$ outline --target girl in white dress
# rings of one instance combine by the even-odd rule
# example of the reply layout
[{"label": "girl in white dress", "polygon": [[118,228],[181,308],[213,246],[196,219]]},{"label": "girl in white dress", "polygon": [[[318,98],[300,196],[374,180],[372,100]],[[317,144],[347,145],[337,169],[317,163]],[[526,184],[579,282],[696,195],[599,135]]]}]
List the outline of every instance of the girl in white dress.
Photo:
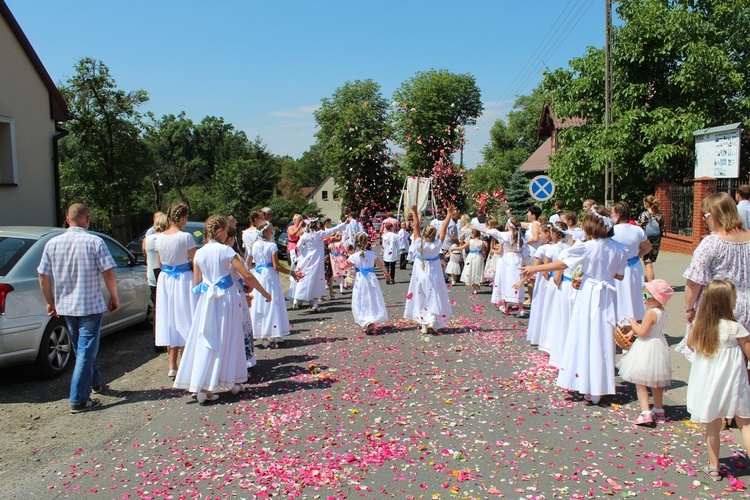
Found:
[{"label": "girl in white dress", "polygon": [[482,282],[484,278],[484,266],[483,252],[486,247],[486,243],[481,238],[480,232],[476,229],[471,229],[471,236],[465,244],[468,248],[467,255],[461,275],[460,280],[467,286],[471,286],[473,290],[473,294],[477,294]]},{"label": "girl in white dress", "polygon": [[289,275],[296,280],[302,277],[295,271],[286,269],[280,265],[278,258],[278,246],[273,242],[274,230],[271,222],[267,222],[259,228],[260,236],[254,243],[250,251],[255,266],[253,272],[261,286],[271,294],[271,300],[266,302],[259,300],[254,300],[251,309],[251,316],[254,338],[261,341],[261,345],[266,348],[275,343],[283,342],[285,336],[289,335],[290,328],[282,284],[278,273]]},{"label": "girl in white dress", "polygon": [[181,230],[187,225],[188,206],[180,201],[171,205],[168,210],[169,227],[155,241],[156,252],[161,263],[161,271],[157,280],[157,298],[155,318],[155,346],[168,346],[168,376],[173,379],[177,373],[179,352],[184,347],[190,330],[197,299],[191,292],[193,281],[193,272],[190,265],[196,251],[195,241],[191,235]]},{"label": "girl in white dress", "polygon": [[501,232],[495,229],[488,229],[483,231],[499,242],[502,246],[502,257],[498,263],[495,278],[495,285],[492,296],[492,302],[497,305],[499,311],[505,314],[510,314],[514,308],[523,311],[522,303],[524,302],[525,293],[523,288],[518,289],[514,287],[521,277],[519,271],[523,264],[524,251],[529,252],[525,244],[520,221],[514,217],[509,217],[506,223],[506,232]]},{"label": "girl in white dress", "polygon": [[439,234],[434,226],[427,226],[422,233],[419,225],[419,215],[416,204],[412,208],[414,227],[414,241],[412,246],[415,250],[415,260],[405,306],[404,317],[419,322],[423,334],[436,334],[439,329],[445,327],[453,314],[440,260],[440,249],[455,207],[449,204],[447,217],[443,221]]},{"label": "girl in white dress", "polygon": [[642,296],[642,292],[644,284],[644,272],[640,257],[650,252],[652,246],[642,229],[638,226],[630,224],[631,211],[627,203],[623,201],[618,201],[613,205],[612,210],[613,217],[616,221],[613,228],[614,234],[613,239],[622,245],[625,250],[626,257],[628,262],[623,279],[614,283],[617,291],[616,316],[618,321],[626,318],[635,317],[637,321],[641,320],[646,312],[646,308]]},{"label": "girl in white dress", "polygon": [[693,422],[706,424],[706,440],[710,464],[703,470],[711,479],[717,481],[721,479],[719,459],[720,433],[723,418],[734,418],[740,431],[745,449],[750,453],[750,387],[744,357],[750,357],[750,343],[747,330],[735,320],[734,312],[736,296],[736,288],[730,279],[710,281],[706,286],[687,342],[690,349],[694,352],[687,390],[687,408]]},{"label": "girl in white dress", "polygon": [[[632,346],[617,365],[621,379],[635,384],[640,408],[640,412],[634,423],[638,425],[651,426],[654,421],[663,422],[665,414],[663,407],[663,389],[671,383],[670,349],[663,334],[669,317],[664,309],[669,300],[674,294],[674,290],[663,280],[658,279],[644,284],[647,291],[643,293],[643,298],[648,308],[640,324],[633,316],[627,319],[632,328],[631,337],[636,337]],[[653,396],[654,405],[653,412],[649,404],[649,387]]]},{"label": "girl in white dress", "polygon": [[312,310],[317,312],[319,309],[318,302],[325,294],[326,289],[325,268],[325,239],[329,236],[346,228],[351,219],[350,218],[334,227],[322,230],[318,219],[307,219],[305,230],[301,235],[297,244],[299,252],[299,258],[297,264],[297,269],[301,277],[296,283],[293,298],[293,309],[298,309],[301,302],[308,302]]},{"label": "girl in white dress", "polygon": [[[572,286],[571,269],[566,269],[562,271],[555,271],[549,275],[543,303],[540,304],[543,312],[541,319],[539,343],[539,350],[546,352],[550,355],[549,365],[558,367],[561,358],[574,298],[577,291]],[[567,248],[569,240],[567,233],[567,227],[561,220],[551,224],[550,239],[552,243],[545,253],[544,264],[559,260],[560,253]]]},{"label": "girl in white dress", "polygon": [[[246,292],[244,282],[237,271],[232,268],[232,279],[241,295],[246,299],[242,309],[243,320],[242,325],[245,353],[246,365],[248,369],[256,366],[257,362],[254,351],[254,342],[249,302],[254,298]],[[227,228],[227,235],[224,244],[235,249],[236,237],[236,231],[230,224]],[[246,257],[241,256],[244,262]],[[247,262],[245,266],[247,269]]]},{"label": "girl in white dress", "polygon": [[445,274],[450,275],[451,285],[455,285],[461,274],[461,259],[463,246],[460,246],[454,243],[451,246],[448,253],[448,262],[445,269]]},{"label": "girl in white dress", "polygon": [[382,292],[377,277],[374,272],[374,266],[377,265],[383,273],[387,283],[392,278],[384,264],[373,251],[367,250],[368,238],[366,233],[357,233],[354,239],[357,251],[348,258],[348,262],[353,266],[356,274],[352,292],[352,311],[355,322],[363,328],[366,334],[371,335],[375,334],[376,324],[388,321],[388,316]]},{"label": "girl in white dress", "polygon": [[613,281],[622,278],[627,263],[621,246],[610,238],[612,223],[609,210],[597,204],[586,213],[583,223],[583,229],[588,239],[585,243],[570,247],[562,252],[558,261],[538,266],[525,266],[521,272],[525,275],[541,271],[561,271],[567,268],[574,269],[580,265],[584,274],[571,314],[557,380],[557,386],[584,394],[584,399],[598,405],[601,396],[615,393],[615,346],[613,335],[616,324],[615,309],[615,289]]},{"label": "girl in white dress", "polygon": [[[542,325],[545,314],[543,307],[545,299],[547,286],[549,278],[549,272],[537,272],[533,284],[533,290],[530,316],[527,328],[527,339],[531,345],[539,345],[542,334]],[[550,230],[549,225],[544,225],[539,228],[539,239],[542,244],[535,251],[533,264],[538,265],[545,262],[547,253],[553,245],[549,244]],[[523,278],[516,283],[515,287],[520,288],[528,278]]]},{"label": "girl in white dress", "polygon": [[204,237],[207,242],[195,255],[194,266],[195,286],[192,290],[199,298],[182,360],[175,379],[174,388],[183,389],[195,394],[200,405],[219,398],[213,391],[228,387],[234,395],[242,389],[241,384],[247,380],[247,372],[242,325],[243,319],[243,303],[247,301],[232,281],[233,269],[240,275],[248,287],[256,290],[267,300],[271,301],[271,296],[258,282],[251,272],[247,270],[239,255],[230,247],[221,242],[225,240],[228,223],[225,217],[215,215],[206,220]]}]

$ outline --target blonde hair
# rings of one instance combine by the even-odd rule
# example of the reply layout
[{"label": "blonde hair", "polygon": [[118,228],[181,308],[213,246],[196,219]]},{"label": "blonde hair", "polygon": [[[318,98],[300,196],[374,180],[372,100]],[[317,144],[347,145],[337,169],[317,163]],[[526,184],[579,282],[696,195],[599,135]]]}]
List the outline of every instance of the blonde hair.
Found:
[{"label": "blonde hair", "polygon": [[169,222],[166,214],[159,212],[157,216],[154,219],[154,224],[153,222],[154,228],[156,233],[160,233],[167,229],[169,225]]},{"label": "blonde hair", "polygon": [[182,218],[187,216],[189,212],[189,208],[187,204],[183,202],[176,202],[171,204],[168,210],[168,218],[170,226],[172,225],[177,226]]},{"label": "blonde hair", "polygon": [[658,199],[653,195],[648,195],[644,197],[643,202],[653,208],[658,209],[659,203]]},{"label": "blonde hair", "polygon": [[423,240],[434,241],[437,235],[437,230],[435,226],[428,226],[422,231],[422,235],[421,235]]},{"label": "blonde hair", "polygon": [[742,221],[739,216],[736,203],[728,193],[712,193],[702,200],[701,205],[701,210],[705,213],[710,213],[720,230],[728,231],[742,228]]},{"label": "blonde hair", "polygon": [[609,218],[611,215],[610,210],[601,205],[594,205],[585,214],[582,225],[584,231],[587,239],[603,239],[607,238],[610,230],[604,223],[604,218]]},{"label": "blonde hair", "polygon": [[493,229],[497,227],[498,222],[497,221],[495,218],[490,218],[486,220],[486,224],[487,228]]},{"label": "blonde hair", "polygon": [[216,238],[217,234],[220,229],[227,228],[228,222],[224,216],[218,215],[212,215],[207,219],[205,223],[204,234],[204,242],[207,243],[211,240]]},{"label": "blonde hair", "polygon": [[736,287],[728,278],[723,280],[712,280],[704,288],[701,301],[692,330],[690,331],[691,349],[696,353],[706,357],[713,357],[719,349],[719,324],[722,319],[736,321],[734,310],[736,298]]},{"label": "blonde hair", "polygon": [[293,222],[295,222],[296,223],[304,220],[303,216],[299,214],[295,214],[293,217]]},{"label": "blonde hair", "polygon": [[363,257],[368,244],[368,239],[367,234],[363,232],[360,232],[355,235],[355,239],[354,239],[356,247],[360,250],[360,256]]}]

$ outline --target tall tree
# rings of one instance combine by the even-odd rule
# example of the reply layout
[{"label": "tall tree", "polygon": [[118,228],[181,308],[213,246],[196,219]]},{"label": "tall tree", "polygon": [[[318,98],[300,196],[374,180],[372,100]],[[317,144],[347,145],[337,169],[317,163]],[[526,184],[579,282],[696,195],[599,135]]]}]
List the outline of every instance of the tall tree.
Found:
[{"label": "tall tree", "polygon": [[388,116],[388,104],[381,94],[379,84],[369,80],[348,82],[336,90],[330,98],[323,98],[321,107],[314,113],[319,130],[315,135],[322,149],[325,163],[333,172],[338,184],[342,187],[342,201],[344,206],[356,209],[367,208],[372,211],[389,207],[396,191],[390,166],[390,154],[387,142],[391,134]]},{"label": "tall tree", "polygon": [[602,49],[590,48],[586,54],[571,61],[569,69],[559,69],[545,75],[544,88],[553,94],[555,113],[561,117],[581,116],[587,119],[587,125],[563,130],[559,138],[564,146],[553,158],[550,172],[563,198],[570,203],[591,196],[600,198],[604,190],[604,168],[610,160],[615,166],[615,196],[639,203],[643,194],[652,191],[654,182],[679,180],[692,177],[694,160],[693,130],[736,122],[744,122],[741,152],[743,165],[748,165],[750,140],[750,54],[750,4],[745,0],[623,0],[616,11],[623,25],[614,29],[613,37],[614,94],[613,124],[605,134],[603,125],[604,107],[604,62]]},{"label": "tall tree", "polygon": [[112,216],[129,212],[133,207],[149,163],[148,150],[142,139],[143,122],[138,108],[149,99],[144,89],[128,92],[118,89],[114,78],[105,64],[92,58],[82,58],[75,66],[75,74],[64,83],[60,88],[70,108],[73,118],[68,124],[70,135],[60,143],[61,173],[61,189],[64,205],[79,201],[89,204],[95,215],[105,221],[109,221]]},{"label": "tall tree", "polygon": [[[438,185],[445,185],[448,191],[453,191],[453,195],[458,195],[460,185],[461,171],[453,167],[454,160],[453,155],[462,149],[465,126],[475,124],[477,118],[482,112],[481,94],[474,77],[469,74],[454,74],[447,70],[432,70],[420,72],[405,82],[395,91],[393,96],[395,111],[393,115],[397,143],[405,149],[407,168],[409,173],[432,177]],[[450,200],[444,197],[437,201],[442,204]],[[459,182],[454,184],[456,178]]]}]

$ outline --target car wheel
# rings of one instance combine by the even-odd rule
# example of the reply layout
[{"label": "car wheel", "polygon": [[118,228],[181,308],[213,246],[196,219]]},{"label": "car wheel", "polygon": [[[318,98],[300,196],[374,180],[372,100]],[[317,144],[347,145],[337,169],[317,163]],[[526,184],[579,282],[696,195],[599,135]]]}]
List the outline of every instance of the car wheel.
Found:
[{"label": "car wheel", "polygon": [[143,322],[142,327],[152,332],[154,331],[155,317],[155,308],[150,300],[147,308],[146,317]]},{"label": "car wheel", "polygon": [[36,363],[37,372],[46,378],[55,378],[65,372],[72,363],[74,356],[72,341],[67,325],[62,318],[54,318],[47,326],[43,335],[35,365]]}]

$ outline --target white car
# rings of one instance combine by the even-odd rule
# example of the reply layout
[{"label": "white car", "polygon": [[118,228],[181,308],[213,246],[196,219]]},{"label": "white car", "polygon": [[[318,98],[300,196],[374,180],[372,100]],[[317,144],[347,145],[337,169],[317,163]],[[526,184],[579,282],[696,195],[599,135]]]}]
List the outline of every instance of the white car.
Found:
[{"label": "white car", "polygon": [[[45,244],[53,237],[63,233],[65,229],[45,227],[19,226],[0,226],[0,367],[34,362],[40,375],[50,378],[60,375],[73,364],[74,355],[68,330],[63,319],[46,316],[46,304],[40,289],[37,271]],[[145,266],[136,264],[135,257],[119,243],[110,237],[99,233],[94,233],[103,239],[116,263],[115,273],[118,285],[119,309],[113,313],[105,312],[101,331],[103,336],[139,323],[152,324],[153,314]],[[101,286],[106,301],[110,297],[102,277]]]}]

